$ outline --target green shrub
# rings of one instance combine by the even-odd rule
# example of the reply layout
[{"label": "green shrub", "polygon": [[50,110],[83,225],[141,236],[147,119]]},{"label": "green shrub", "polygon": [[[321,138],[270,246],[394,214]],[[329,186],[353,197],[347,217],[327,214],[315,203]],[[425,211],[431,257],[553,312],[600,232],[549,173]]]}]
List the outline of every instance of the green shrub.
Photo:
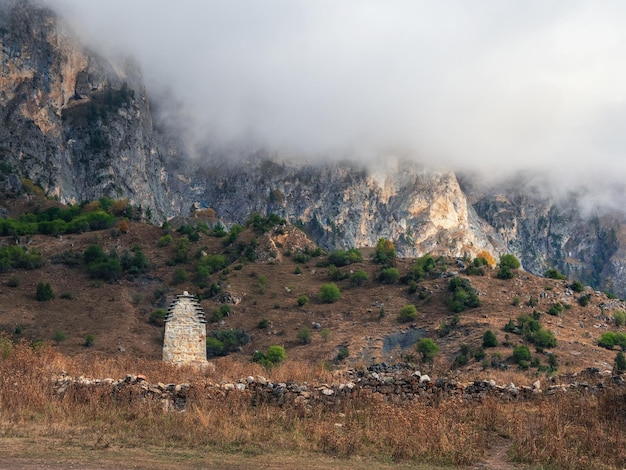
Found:
[{"label": "green shrub", "polygon": [[224,304],[214,311],[213,312],[210,320],[214,323],[217,322],[223,318],[229,316],[231,312],[231,307],[228,305]]},{"label": "green shrub", "polygon": [[553,268],[549,269],[545,272],[545,277],[553,279],[562,280],[568,280],[567,276],[557,270]]},{"label": "green shrub", "polygon": [[400,311],[397,317],[398,322],[405,323],[414,321],[417,317],[417,310],[415,306],[410,304],[403,307]]},{"label": "green shrub", "polygon": [[396,283],[399,277],[399,273],[397,269],[393,267],[383,268],[379,277],[380,281],[386,284],[391,284]]},{"label": "green shrub", "polygon": [[164,325],[164,321],[167,316],[167,312],[165,309],[159,308],[157,309],[156,309],[150,314],[149,318],[149,322],[157,326],[162,326]]},{"label": "green shrub", "polygon": [[613,312],[613,319],[616,326],[621,327],[625,325],[626,325],[626,312],[621,311],[617,310],[617,311]]},{"label": "green shrub", "polygon": [[626,348],[626,334],[619,332],[607,331],[601,335],[601,337],[598,342],[598,346],[604,347],[608,349],[613,349],[615,345],[619,345],[624,351]]},{"label": "green shrub", "polygon": [[576,280],[575,280],[568,286],[571,290],[575,292],[580,293],[584,291],[585,287],[580,281]]},{"label": "green shrub", "polygon": [[337,354],[336,359],[337,361],[341,361],[349,357],[349,353],[350,355],[348,348],[344,346],[345,347],[340,347],[340,348]]},{"label": "green shrub", "polygon": [[554,335],[551,331],[541,328],[539,331],[535,332],[532,339],[535,345],[541,348],[551,348],[556,347],[557,341]]},{"label": "green shrub", "polygon": [[115,258],[106,258],[101,260],[93,262],[88,265],[87,271],[90,277],[94,279],[99,279],[107,281],[114,281],[120,279],[122,272],[121,262]]},{"label": "green shrub", "polygon": [[350,277],[350,281],[353,285],[357,286],[361,286],[364,282],[368,280],[368,276],[366,272],[365,271],[361,269],[361,270],[354,272]]},{"label": "green shrub", "polygon": [[402,278],[403,282],[407,283],[414,282],[418,282],[422,280],[426,277],[426,274],[430,272],[436,267],[436,263],[434,259],[431,255],[428,254],[416,259],[409,269],[408,273]]},{"label": "green shrub", "polygon": [[323,328],[325,329],[320,330],[320,335],[325,342],[329,337],[330,335],[330,330],[327,328]]},{"label": "green shrub", "polygon": [[87,334],[85,338],[85,343],[83,344],[87,347],[93,347],[95,342],[95,336],[92,334]]},{"label": "green shrub", "polygon": [[239,350],[243,346],[249,343],[250,339],[249,334],[244,330],[239,328],[237,329],[230,329],[213,331],[207,339],[207,355],[210,357],[223,356]]},{"label": "green shrub", "polygon": [[269,369],[285,360],[288,357],[285,350],[282,346],[275,345],[268,347],[268,348],[265,354],[257,350],[253,355],[252,361],[259,363]]},{"label": "green shrub", "polygon": [[328,278],[333,281],[340,281],[348,277],[348,274],[344,273],[338,268],[334,265],[330,265],[329,267],[328,274]]},{"label": "green shrub", "polygon": [[362,262],[363,258],[359,250],[355,248],[352,248],[347,250],[339,250],[329,253],[327,261],[328,265],[334,265],[338,267],[346,266],[355,263]]},{"label": "green shrub", "polygon": [[265,275],[257,275],[259,293],[263,294],[263,292],[264,294],[267,286],[268,280],[268,279]]},{"label": "green shrub", "polygon": [[490,330],[488,330],[484,333],[482,341],[482,347],[484,348],[497,347],[498,345],[498,341],[496,336],[494,332]]},{"label": "green shrub", "polygon": [[311,332],[309,328],[303,327],[298,331],[297,336],[297,340],[302,344],[309,344],[311,341]]},{"label": "green shrub", "polygon": [[557,316],[566,308],[559,302],[553,304],[550,308],[547,313],[550,315],[555,316]]},{"label": "green shrub", "polygon": [[523,365],[519,363],[522,361],[526,361],[529,362],[531,359],[531,354],[529,349],[527,345],[522,345],[515,348],[514,347],[513,354],[513,358],[515,362],[521,365]]},{"label": "green shrub", "polygon": [[510,268],[511,269],[518,269],[522,266],[520,262],[514,255],[510,254],[505,254],[500,256],[500,264],[499,262],[500,267],[505,266]]},{"label": "green shrub", "polygon": [[41,302],[50,300],[54,298],[54,294],[50,283],[39,282],[36,288],[36,292],[35,296],[36,300]]},{"label": "green shrub", "polygon": [[62,292],[59,297],[62,299],[68,300],[72,300],[74,299],[74,295],[70,292]]},{"label": "green shrub", "polygon": [[188,272],[183,268],[178,268],[174,271],[172,281],[175,285],[183,283],[187,281],[188,281]]},{"label": "green shrub", "polygon": [[66,339],[66,335],[63,331],[59,330],[56,330],[53,336],[53,340],[58,344]]},{"label": "green shrub", "polygon": [[509,319],[509,321],[505,324],[504,329],[505,332],[514,332],[516,328],[515,322],[511,319]]},{"label": "green shrub", "polygon": [[589,305],[591,297],[591,294],[586,294],[584,295],[583,295],[578,298],[578,302],[580,306],[585,307]]},{"label": "green shrub", "polygon": [[467,279],[456,277],[450,280],[449,285],[449,289],[452,293],[452,297],[448,300],[448,305],[451,311],[458,313],[470,308],[475,308],[480,306],[480,300],[477,292],[471,285],[470,281]]},{"label": "green shrub", "polygon": [[341,298],[341,292],[337,285],[333,283],[322,284],[318,296],[320,301],[324,303],[333,303]]},{"label": "green shrub", "polygon": [[308,296],[304,295],[302,295],[297,298],[297,302],[298,306],[302,306],[301,307],[305,305],[309,302],[309,300]]},{"label": "green shrub", "polygon": [[0,272],[6,272],[12,269],[22,269],[31,270],[39,268],[44,265],[45,261],[41,254],[35,249],[28,250],[18,246],[13,245],[0,248]]},{"label": "green shrub", "polygon": [[416,347],[417,351],[422,355],[422,360],[425,362],[433,362],[434,359],[439,350],[438,346],[433,339],[429,338],[423,338],[418,341]]},{"label": "green shrub", "polygon": [[389,266],[393,264],[396,258],[396,252],[395,247],[392,241],[380,238],[377,243],[374,255],[373,256],[373,261],[378,264],[381,264]]},{"label": "green shrub", "polygon": [[157,244],[160,247],[164,247],[169,246],[173,242],[173,238],[170,234],[166,234],[158,239]]},{"label": "green shrub", "polygon": [[269,325],[269,320],[265,318],[261,320],[260,320],[257,326],[260,329],[266,329]]}]

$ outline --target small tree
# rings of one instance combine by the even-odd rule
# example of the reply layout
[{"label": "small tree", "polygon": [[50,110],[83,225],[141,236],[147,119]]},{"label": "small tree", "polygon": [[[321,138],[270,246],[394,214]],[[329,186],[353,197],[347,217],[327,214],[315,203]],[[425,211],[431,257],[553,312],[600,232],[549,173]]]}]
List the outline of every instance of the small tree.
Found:
[{"label": "small tree", "polygon": [[498,279],[511,279],[515,276],[513,270],[517,269],[521,267],[519,260],[512,254],[505,254],[500,257],[499,269],[497,275]]},{"label": "small tree", "polygon": [[364,270],[360,270],[355,272],[350,276],[350,280],[353,285],[358,286],[362,285],[368,278],[367,274]]},{"label": "small tree", "polygon": [[396,252],[395,247],[392,241],[382,238],[380,238],[377,243],[375,252],[373,256],[373,259],[375,263],[389,266],[393,264],[395,260],[396,256]]},{"label": "small tree", "polygon": [[341,298],[341,293],[339,289],[336,284],[332,283],[322,284],[322,287],[320,288],[319,297],[320,301],[324,303],[333,303]]},{"label": "small tree", "polygon": [[519,364],[522,360],[523,361],[529,362],[531,359],[531,354],[529,349],[526,345],[522,345],[515,348],[514,349],[513,354],[513,358],[515,362]]},{"label": "small tree", "polygon": [[54,298],[54,294],[50,283],[39,282],[36,289],[36,300],[41,302],[50,300]]},{"label": "small tree", "polygon": [[287,355],[283,346],[274,345],[267,348],[266,358],[273,364],[278,364],[286,359]]},{"label": "small tree", "polygon": [[302,306],[306,305],[309,301],[309,300],[308,296],[304,295],[302,295],[297,298],[297,302],[298,306]]},{"label": "small tree", "polygon": [[417,350],[422,356],[422,361],[432,363],[435,357],[439,350],[439,348],[435,341],[429,338],[422,338],[417,344]]},{"label": "small tree", "polygon": [[392,284],[398,281],[399,275],[399,270],[393,267],[388,268],[383,268],[379,278],[383,283],[388,284]]},{"label": "small tree", "polygon": [[417,310],[415,306],[410,304],[403,307],[397,317],[398,322],[404,323],[414,321],[417,317]]},{"label": "small tree", "polygon": [[496,347],[498,346],[498,342],[497,338],[495,334],[492,330],[488,330],[484,333],[483,338],[482,347],[485,348]]},{"label": "small tree", "polygon": [[52,339],[58,344],[66,339],[66,335],[63,331],[59,330],[56,330]]},{"label": "small tree", "polygon": [[86,336],[84,345],[87,347],[93,347],[94,345],[95,340],[95,336],[92,334],[87,334]]},{"label": "small tree", "polygon": [[311,341],[311,332],[309,328],[303,327],[305,328],[302,328],[298,331],[297,336],[298,341],[302,344],[309,344]]}]

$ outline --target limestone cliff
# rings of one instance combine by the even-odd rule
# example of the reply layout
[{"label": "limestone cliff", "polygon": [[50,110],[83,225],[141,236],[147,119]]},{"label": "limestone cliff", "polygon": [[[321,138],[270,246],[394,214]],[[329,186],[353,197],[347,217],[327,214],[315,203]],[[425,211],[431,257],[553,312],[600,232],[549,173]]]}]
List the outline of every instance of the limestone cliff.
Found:
[{"label": "limestone cliff", "polygon": [[62,202],[79,202],[103,196],[124,197],[152,213],[157,220],[168,213],[169,201],[167,196],[166,175],[153,134],[151,112],[139,71],[130,61],[114,62],[84,49],[63,26],[53,12],[25,0],[8,0],[0,4],[0,154],[3,174],[16,173],[39,184],[49,196],[57,196]]}]

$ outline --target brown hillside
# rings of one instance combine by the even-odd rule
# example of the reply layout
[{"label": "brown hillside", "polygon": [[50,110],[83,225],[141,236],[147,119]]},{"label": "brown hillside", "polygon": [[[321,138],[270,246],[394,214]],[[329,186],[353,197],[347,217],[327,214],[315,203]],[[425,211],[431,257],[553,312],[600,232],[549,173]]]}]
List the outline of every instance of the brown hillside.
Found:
[{"label": "brown hillside", "polygon": [[[369,279],[357,288],[347,279],[336,282],[342,293],[342,299],[328,305],[317,300],[321,285],[329,281],[329,267],[317,266],[325,257],[315,257],[302,264],[295,262],[295,253],[315,246],[299,229],[289,226],[266,234],[259,234],[248,228],[237,239],[247,246],[255,239],[257,262],[236,261],[206,281],[222,283],[222,291],[240,299],[228,317],[208,325],[209,331],[241,327],[249,333],[251,341],[231,357],[241,361],[249,361],[253,352],[275,344],[284,345],[291,359],[317,364],[327,361],[339,367],[365,365],[381,361],[418,360],[415,349],[383,351],[383,344],[388,335],[418,328],[437,341],[441,349],[434,366],[441,373],[454,369],[453,363],[463,344],[477,349],[487,328],[495,332],[501,345],[485,350],[488,364],[495,354],[505,360],[512,355],[512,347],[523,343],[523,337],[509,332],[507,341],[503,328],[507,320],[541,311],[540,324],[555,334],[559,344],[552,351],[557,354],[560,372],[577,371],[587,367],[611,368],[616,353],[595,345],[601,334],[609,329],[618,330],[611,322],[612,311],[625,308],[622,302],[608,299],[604,294],[591,291],[591,303],[583,308],[576,300],[580,295],[567,289],[568,282],[537,277],[521,271],[511,280],[496,279],[494,270],[487,270],[487,276],[467,276],[478,291],[482,306],[461,313],[458,325],[446,336],[439,335],[442,322],[451,322],[454,316],[447,307],[449,278],[459,271],[456,260],[441,260],[435,273],[418,284],[417,292],[410,294],[406,284],[383,284],[377,280],[381,267],[368,260],[369,249],[364,262],[340,268],[343,273],[366,270]],[[161,354],[162,328],[148,323],[148,317],[157,308],[166,308],[175,295],[185,290],[197,295],[205,292],[193,280],[195,254],[219,254],[228,250],[221,239],[204,234],[189,246],[189,262],[171,266],[176,243],[183,234],[131,221],[128,233],[107,230],[55,237],[38,235],[20,240],[26,247],[38,249],[47,260],[44,267],[30,271],[22,270],[0,273],[0,329],[12,334],[21,326],[20,338],[51,341],[59,330],[67,337],[56,346],[62,353],[70,355],[103,356],[128,355],[157,360]],[[67,251],[81,254],[92,243],[101,246],[106,253],[114,250],[119,254],[138,245],[149,260],[147,273],[136,276],[125,276],[112,283],[91,279],[83,267],[72,267],[51,262]],[[414,303],[419,313],[413,324],[400,324],[396,318],[401,308]],[[56,297],[44,303],[34,300],[38,282],[50,282]],[[221,304],[219,295],[201,302],[208,319]],[[173,285],[174,272],[181,267],[189,272],[189,281]],[[312,336],[310,344],[301,344],[296,335],[301,328],[310,328]],[[462,369],[470,373],[481,371],[484,363],[471,359]],[[557,316],[546,315],[555,302],[572,306]],[[401,277],[405,274],[414,260],[403,259],[395,261]],[[168,232],[174,240],[170,246],[160,247],[156,241]],[[346,347],[350,356],[342,362],[334,361],[340,349]],[[87,334],[94,334],[94,347],[84,347]],[[16,243],[12,237],[3,237],[0,242],[2,246]],[[11,211],[14,215],[26,208],[22,205],[13,204]],[[300,307],[297,300],[303,294],[311,300]],[[19,278],[19,287],[8,287],[8,280]],[[268,329],[258,329],[261,319],[268,319]],[[531,296],[539,301],[535,307],[526,305]],[[540,362],[547,365],[547,356],[539,353]],[[512,305],[517,296],[520,305]]]}]

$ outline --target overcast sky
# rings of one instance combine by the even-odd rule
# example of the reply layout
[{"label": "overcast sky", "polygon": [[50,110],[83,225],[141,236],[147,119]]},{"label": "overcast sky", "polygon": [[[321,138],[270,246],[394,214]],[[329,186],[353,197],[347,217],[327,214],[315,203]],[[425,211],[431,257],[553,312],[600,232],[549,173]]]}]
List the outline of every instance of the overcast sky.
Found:
[{"label": "overcast sky", "polygon": [[148,85],[154,89],[170,88],[203,136],[220,143],[252,138],[268,147],[314,154],[354,150],[365,159],[405,151],[424,161],[496,172],[513,168],[556,168],[586,176],[600,168],[620,177],[626,165],[626,1],[530,0],[376,0],[105,0],[47,0],[66,15],[80,35],[95,45],[133,54],[142,65]]}]

